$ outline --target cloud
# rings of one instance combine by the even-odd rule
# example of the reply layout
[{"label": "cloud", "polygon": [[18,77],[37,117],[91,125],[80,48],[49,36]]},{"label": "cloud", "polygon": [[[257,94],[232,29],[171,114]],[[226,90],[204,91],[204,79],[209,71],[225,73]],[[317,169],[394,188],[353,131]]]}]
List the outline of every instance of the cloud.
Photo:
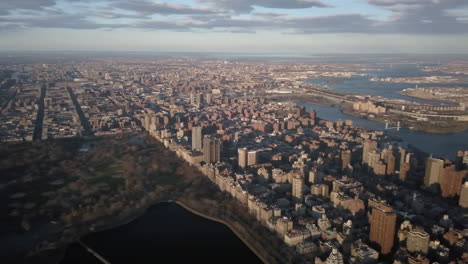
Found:
[{"label": "cloud", "polygon": [[141,15],[131,14],[124,14],[107,10],[101,10],[103,11],[98,11],[94,13],[94,16],[105,19],[119,19],[123,18],[138,19],[149,19],[149,17]]},{"label": "cloud", "polygon": [[374,5],[383,6],[387,6],[406,5],[418,5],[423,4],[434,1],[435,0],[369,0],[369,3]]},{"label": "cloud", "polygon": [[[191,5],[156,2],[149,0],[102,0],[95,2],[88,0],[63,0],[76,7],[60,10],[53,0],[0,0],[0,6],[7,9],[0,9],[0,31],[31,28],[107,29],[126,28],[157,30],[210,32],[228,32],[253,33],[257,30],[274,30],[286,33],[304,34],[331,33],[434,34],[458,34],[468,33],[468,15],[463,7],[468,5],[468,0],[368,0],[369,4],[392,12],[390,19],[377,19],[358,13],[302,16],[292,15],[287,9],[297,8],[328,7],[320,1],[309,0],[198,0],[197,4]],[[255,6],[282,8],[281,13],[270,12],[253,12]],[[3,10],[15,10],[15,12],[7,12]],[[244,12],[249,14],[238,15]]]},{"label": "cloud", "polygon": [[331,7],[330,5],[318,0],[197,0],[200,2],[204,2],[213,4],[218,7],[225,9],[234,11],[240,13],[247,13],[252,11],[254,6],[257,6],[269,8],[290,9],[299,9],[315,7],[320,7],[322,8],[327,7]]},{"label": "cloud", "polygon": [[10,23],[0,24],[0,32],[15,31],[21,30],[22,28],[22,26],[18,24]]},{"label": "cloud", "polygon": [[263,17],[275,17],[286,16],[287,14],[276,13],[270,12],[256,12],[251,14],[254,16]]},{"label": "cloud", "polygon": [[254,33],[258,29],[280,29],[288,31],[292,31],[296,34],[327,33],[342,33],[340,32],[355,33],[370,32],[374,30],[372,27],[373,21],[364,16],[356,14],[339,14],[341,15],[314,17],[299,17],[265,16],[253,18],[234,18],[227,16],[220,16],[216,15],[210,16],[192,16],[188,19],[184,19],[167,21],[143,21],[134,25],[132,27],[159,30],[176,30],[181,31],[200,30],[204,31],[209,30],[219,32],[246,33]]},{"label": "cloud", "polygon": [[4,0],[0,1],[0,10],[6,11],[4,10],[24,9],[34,9],[36,10],[44,8],[42,7],[52,6],[56,4],[56,0]]},{"label": "cloud", "polygon": [[376,22],[362,15],[358,14],[339,14],[337,15],[314,17],[307,17],[287,19],[287,23],[291,28],[295,29],[296,34],[297,33],[367,33],[376,31],[374,24]]},{"label": "cloud", "polygon": [[85,14],[69,14],[69,13],[53,11],[54,12],[48,12],[48,16],[38,16],[25,18],[9,17],[0,17],[0,22],[4,25],[16,25],[17,27],[28,28],[56,28],[79,29],[87,29],[110,28],[117,28],[125,26],[125,25],[113,23],[106,24],[98,23],[89,20]]},{"label": "cloud", "polygon": [[468,1],[464,0],[428,0],[424,1],[408,0],[369,0],[370,4],[382,6],[393,13],[391,21],[382,22],[379,26],[379,30],[384,33],[428,34],[441,34],[468,33],[468,22],[458,19],[458,15],[447,11],[461,7],[468,6]]},{"label": "cloud", "polygon": [[204,14],[212,14],[216,12],[206,8],[195,7],[187,5],[179,4],[173,4],[158,2],[154,2],[143,0],[130,0],[128,1],[120,1],[111,5],[113,7],[125,10],[133,11],[143,15],[161,14],[162,15],[181,15]]}]

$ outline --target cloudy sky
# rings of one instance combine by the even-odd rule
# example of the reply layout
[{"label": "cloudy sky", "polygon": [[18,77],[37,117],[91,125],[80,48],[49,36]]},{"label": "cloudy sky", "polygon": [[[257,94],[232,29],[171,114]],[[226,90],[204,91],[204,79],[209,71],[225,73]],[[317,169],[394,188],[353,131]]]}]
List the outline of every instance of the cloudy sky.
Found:
[{"label": "cloudy sky", "polygon": [[325,53],[378,53],[382,52],[427,53],[468,53],[468,0],[173,0],[169,1],[147,0],[0,0],[0,50],[111,50],[182,51],[244,52]]}]

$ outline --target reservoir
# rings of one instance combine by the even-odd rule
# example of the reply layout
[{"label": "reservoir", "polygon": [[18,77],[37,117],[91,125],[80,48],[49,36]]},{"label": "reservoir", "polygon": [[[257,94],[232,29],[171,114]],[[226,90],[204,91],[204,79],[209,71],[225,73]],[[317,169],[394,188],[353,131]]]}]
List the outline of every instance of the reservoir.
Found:
[{"label": "reservoir", "polygon": [[[87,245],[112,264],[143,263],[262,263],[252,251],[226,226],[191,213],[175,203],[159,203],[149,208],[143,215],[129,223],[112,229],[88,235],[80,239]],[[65,264],[74,263],[102,263],[89,253],[76,242],[69,246],[61,263]]]}]

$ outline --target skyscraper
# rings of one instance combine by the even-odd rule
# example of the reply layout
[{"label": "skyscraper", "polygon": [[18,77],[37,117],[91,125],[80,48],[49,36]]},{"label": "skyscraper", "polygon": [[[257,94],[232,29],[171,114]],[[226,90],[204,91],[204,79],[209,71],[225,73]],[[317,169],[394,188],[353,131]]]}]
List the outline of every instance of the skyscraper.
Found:
[{"label": "skyscraper", "polygon": [[202,150],[202,127],[193,127],[192,130],[192,149],[195,150]]},{"label": "skyscraper", "polygon": [[380,253],[386,254],[390,253],[393,246],[395,233],[396,218],[396,214],[391,207],[380,202],[376,207],[372,209],[370,225],[370,240],[380,245]]},{"label": "skyscraper", "polygon": [[372,151],[377,149],[377,142],[367,139],[363,144],[363,150],[362,163],[364,164],[368,164],[368,153]]},{"label": "skyscraper", "polygon": [[297,174],[296,173],[293,177],[292,188],[292,194],[293,202],[298,203],[302,202],[303,194],[303,186],[304,188],[303,178],[301,175]]},{"label": "skyscraper", "polygon": [[459,203],[460,206],[464,208],[468,208],[468,181],[467,180],[461,187]]},{"label": "skyscraper", "polygon": [[441,174],[443,169],[444,161],[440,159],[430,157],[426,159],[426,167],[425,172],[424,183],[427,187],[435,183],[439,183],[439,178]]},{"label": "skyscraper", "polygon": [[379,164],[379,162],[381,159],[381,154],[375,150],[373,150],[367,153],[367,160],[366,162],[369,168],[375,168],[375,166]]},{"label": "skyscraper", "polygon": [[405,181],[408,175],[410,168],[410,164],[405,162],[404,162],[400,164],[399,178],[401,181]]},{"label": "skyscraper", "polygon": [[258,151],[256,150],[251,150],[253,151],[249,151],[248,154],[247,165],[249,166],[256,165],[258,160]]},{"label": "skyscraper", "polygon": [[395,172],[395,157],[392,152],[388,152],[386,156],[386,165],[387,163],[386,171],[387,169],[386,174],[389,175],[393,175]]},{"label": "skyscraper", "polygon": [[399,148],[399,167],[398,167],[401,171],[401,167],[404,162],[405,162],[406,158],[406,150],[404,148],[400,147]]},{"label": "skyscraper", "polygon": [[238,165],[242,168],[243,168],[247,167],[248,157],[248,150],[245,148],[239,148],[238,151]]},{"label": "skyscraper", "polygon": [[214,137],[209,135],[206,135],[205,137],[204,135],[203,146],[204,162],[209,163],[215,163],[219,161],[220,159],[220,139]]},{"label": "skyscraper", "polygon": [[190,101],[191,105],[195,105],[196,103],[196,95],[194,93],[190,93]]},{"label": "skyscraper", "polygon": [[443,168],[439,180],[439,181],[443,198],[444,197],[452,197],[460,194],[460,187],[463,181],[463,179],[467,174],[468,176],[468,172],[467,170],[457,171],[456,169],[456,165],[450,165]]},{"label": "skyscraper", "polygon": [[206,93],[208,94],[205,94],[205,100],[206,104],[211,104],[212,100],[212,97],[210,93]]},{"label": "skyscraper", "polygon": [[203,102],[203,94],[201,93],[197,93],[196,98],[196,104],[199,108],[202,104]]},{"label": "skyscraper", "polygon": [[311,109],[309,112],[309,114],[311,119],[312,125],[315,125],[316,115],[316,114],[315,110]]},{"label": "skyscraper", "polygon": [[346,150],[341,152],[342,169],[343,169],[347,168],[350,163],[351,159],[351,152],[350,150]]}]

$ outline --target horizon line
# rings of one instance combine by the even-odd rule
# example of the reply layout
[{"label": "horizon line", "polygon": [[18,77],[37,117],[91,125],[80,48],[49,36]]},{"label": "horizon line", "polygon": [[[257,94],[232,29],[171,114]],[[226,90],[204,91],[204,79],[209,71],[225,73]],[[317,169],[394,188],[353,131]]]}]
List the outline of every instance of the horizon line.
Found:
[{"label": "horizon line", "polygon": [[0,53],[11,52],[80,52],[87,52],[120,53],[187,53],[218,54],[269,54],[267,55],[276,54],[281,54],[300,55],[304,56],[325,55],[468,55],[468,52],[398,52],[329,52],[314,52],[312,53],[304,51],[305,52],[297,52],[275,51],[265,52],[235,51],[199,51],[195,50],[191,51],[183,50],[185,51],[157,50],[109,50],[81,49],[23,49],[25,50],[17,49],[0,49]]}]

